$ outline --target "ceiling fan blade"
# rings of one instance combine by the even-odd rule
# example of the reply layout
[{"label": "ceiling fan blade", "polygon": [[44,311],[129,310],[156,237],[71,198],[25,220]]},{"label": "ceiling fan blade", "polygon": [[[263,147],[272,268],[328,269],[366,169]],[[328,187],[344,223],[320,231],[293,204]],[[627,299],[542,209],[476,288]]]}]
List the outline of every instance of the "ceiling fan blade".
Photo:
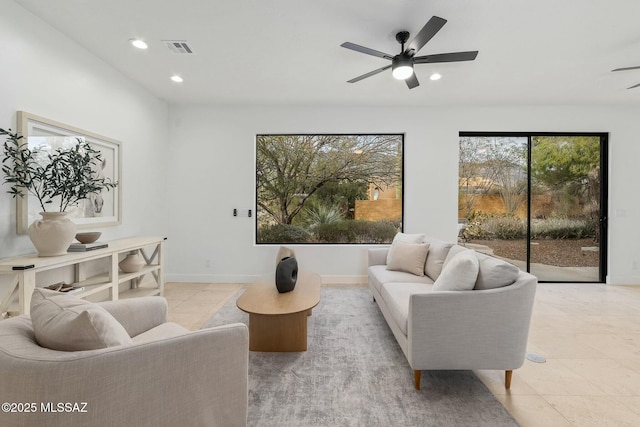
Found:
[{"label": "ceiling fan blade", "polygon": [[391,65],[387,65],[387,66],[377,69],[357,77],[347,81],[350,83],[354,83],[364,79],[370,77],[390,68],[391,68]]},{"label": "ceiling fan blade", "polygon": [[612,70],[612,72],[621,71],[631,70],[640,69],[640,66],[635,66],[631,67],[619,68]]},{"label": "ceiling fan blade", "polygon": [[422,56],[413,58],[415,64],[428,63],[458,62],[459,61],[472,61],[477,57],[478,51],[468,51],[464,52],[460,52],[440,54]]},{"label": "ceiling fan blade", "polygon": [[409,89],[412,89],[418,86],[419,86],[419,82],[414,72],[410,77],[405,80],[406,83]]},{"label": "ceiling fan blade", "polygon": [[637,84],[626,89],[631,89],[635,88],[640,87],[640,83],[638,84]]},{"label": "ceiling fan blade", "polygon": [[343,43],[339,46],[349,49],[362,53],[378,57],[385,59],[392,60],[393,56],[386,53],[382,52],[362,46],[348,42]]},{"label": "ceiling fan blade", "polygon": [[417,52],[440,30],[448,20],[435,16],[433,16],[413,39],[409,44],[407,50],[414,49],[415,52]]}]

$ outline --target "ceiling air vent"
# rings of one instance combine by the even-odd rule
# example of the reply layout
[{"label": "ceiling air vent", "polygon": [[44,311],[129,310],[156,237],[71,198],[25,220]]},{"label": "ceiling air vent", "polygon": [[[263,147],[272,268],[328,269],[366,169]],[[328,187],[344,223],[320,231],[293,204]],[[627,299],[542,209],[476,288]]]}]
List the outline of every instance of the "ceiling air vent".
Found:
[{"label": "ceiling air vent", "polygon": [[185,40],[162,40],[166,45],[173,53],[182,54],[192,54],[194,53],[190,46],[189,46]]}]

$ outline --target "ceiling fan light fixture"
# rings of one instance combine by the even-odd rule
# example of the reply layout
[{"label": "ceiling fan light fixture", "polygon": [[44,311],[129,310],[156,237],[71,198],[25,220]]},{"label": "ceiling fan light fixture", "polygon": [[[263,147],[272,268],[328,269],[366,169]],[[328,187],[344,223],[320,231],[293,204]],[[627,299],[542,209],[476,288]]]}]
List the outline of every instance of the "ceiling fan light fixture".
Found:
[{"label": "ceiling fan light fixture", "polygon": [[413,68],[410,66],[405,66],[400,66],[393,69],[392,73],[393,77],[399,80],[405,80],[409,78],[413,73]]},{"label": "ceiling fan light fixture", "polygon": [[413,64],[410,57],[407,57],[401,55],[395,56],[392,61],[392,73],[393,77],[399,80],[405,80],[413,75]]},{"label": "ceiling fan light fixture", "polygon": [[[434,15],[409,42],[410,33],[406,31],[396,32],[396,40],[401,46],[400,54],[394,55],[349,42],[342,43],[340,46],[351,50],[383,59],[392,63],[346,81],[350,83],[354,83],[373,76],[392,68],[392,74],[395,79],[404,80],[409,89],[414,89],[420,85],[413,69],[415,64],[426,64],[468,61],[474,61],[479,51],[452,52],[432,55],[415,56],[443,27],[447,20]],[[432,80],[438,77],[433,75]]]}]

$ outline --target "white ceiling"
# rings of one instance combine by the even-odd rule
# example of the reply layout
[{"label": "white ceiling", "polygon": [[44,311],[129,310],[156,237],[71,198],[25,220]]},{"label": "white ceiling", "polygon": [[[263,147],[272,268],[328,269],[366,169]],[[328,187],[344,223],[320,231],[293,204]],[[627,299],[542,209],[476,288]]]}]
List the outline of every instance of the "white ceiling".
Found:
[{"label": "white ceiling", "polygon": [[[162,99],[173,104],[350,105],[544,105],[589,104],[640,105],[640,88],[625,89],[640,82],[640,70],[611,73],[614,68],[640,65],[640,0],[196,0],[15,0],[23,6]],[[345,40],[395,55],[401,49],[394,36],[401,29],[415,34],[434,14],[449,21],[418,54],[422,55],[471,50],[480,51],[474,62],[416,65],[416,74],[422,85],[409,91],[404,82],[392,79],[391,69],[352,85],[345,81],[388,64],[385,60],[339,47]],[[189,55],[173,54],[161,40],[186,40],[196,53]],[[129,38],[141,37],[151,46],[145,52],[134,49],[128,43]],[[168,78],[176,72],[186,79],[182,84],[173,83]],[[438,82],[428,80],[433,71],[444,75]]]}]

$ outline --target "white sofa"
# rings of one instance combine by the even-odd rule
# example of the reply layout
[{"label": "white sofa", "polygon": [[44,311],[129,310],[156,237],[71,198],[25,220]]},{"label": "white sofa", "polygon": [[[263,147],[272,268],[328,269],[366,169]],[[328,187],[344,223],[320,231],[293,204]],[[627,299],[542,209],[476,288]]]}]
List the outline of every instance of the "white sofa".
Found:
[{"label": "white sofa", "polygon": [[[505,387],[510,388],[512,370],[521,367],[524,361],[537,278],[504,261],[462,247],[420,235],[404,235],[398,234],[391,248],[370,249],[368,254],[369,266],[368,271],[369,287],[381,311],[414,372],[415,389],[420,389],[421,370],[467,370],[484,369],[505,370]],[[397,268],[398,258],[394,258],[395,271],[389,269],[387,263],[390,250],[397,255],[403,252],[393,251],[399,236],[410,236],[428,246],[423,275],[408,272]],[[459,275],[469,275],[470,270],[474,281],[464,290],[439,290],[446,276],[454,281],[453,288],[457,288]],[[463,257],[476,266],[468,267],[452,260],[463,251],[456,261]],[[470,281],[467,277],[459,278],[459,282]],[[473,277],[474,267],[477,271]]]}]

